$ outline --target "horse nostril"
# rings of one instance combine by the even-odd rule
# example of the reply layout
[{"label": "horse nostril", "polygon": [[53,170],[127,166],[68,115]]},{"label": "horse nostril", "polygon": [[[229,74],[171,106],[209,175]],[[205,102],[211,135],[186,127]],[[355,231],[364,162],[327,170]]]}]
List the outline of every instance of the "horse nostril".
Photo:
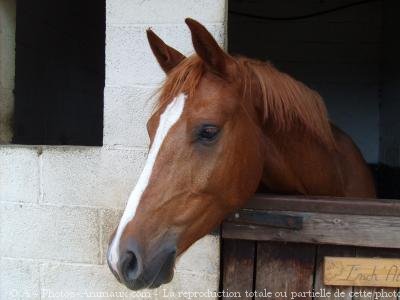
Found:
[{"label": "horse nostril", "polygon": [[139,266],[137,257],[134,252],[128,251],[125,256],[122,273],[124,278],[126,282],[130,282],[136,280],[139,276]]}]

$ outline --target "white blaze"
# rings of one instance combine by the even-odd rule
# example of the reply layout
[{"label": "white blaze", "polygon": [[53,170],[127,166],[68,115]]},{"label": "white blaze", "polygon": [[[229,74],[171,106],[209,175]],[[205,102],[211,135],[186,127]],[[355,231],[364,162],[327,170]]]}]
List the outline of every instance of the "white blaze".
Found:
[{"label": "white blaze", "polygon": [[142,195],[148,184],[157,156],[162,144],[170,129],[179,119],[183,111],[186,98],[185,94],[182,93],[174,98],[161,115],[156,133],[144,167],[136,185],[130,196],[114,237],[108,253],[108,260],[114,271],[117,271],[118,254],[119,246],[119,241],[126,226],[134,217]]}]

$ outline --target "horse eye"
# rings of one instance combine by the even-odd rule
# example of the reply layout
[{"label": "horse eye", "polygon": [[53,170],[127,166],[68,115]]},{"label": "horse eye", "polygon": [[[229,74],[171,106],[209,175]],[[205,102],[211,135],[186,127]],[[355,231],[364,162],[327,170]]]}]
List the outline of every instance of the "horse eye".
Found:
[{"label": "horse eye", "polygon": [[197,134],[198,140],[204,142],[210,142],[214,141],[217,136],[219,132],[219,128],[217,126],[213,125],[203,125],[199,130]]}]

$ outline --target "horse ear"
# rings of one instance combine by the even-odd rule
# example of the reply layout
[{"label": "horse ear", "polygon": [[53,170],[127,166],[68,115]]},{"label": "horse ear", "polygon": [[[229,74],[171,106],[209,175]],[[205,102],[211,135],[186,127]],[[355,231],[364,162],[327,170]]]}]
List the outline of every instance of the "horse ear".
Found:
[{"label": "horse ear", "polygon": [[205,27],[197,21],[190,18],[186,18],[185,21],[189,28],[191,32],[193,45],[196,52],[201,58],[210,68],[212,70],[220,74],[227,74],[228,63],[233,59],[221,48],[213,37]]},{"label": "horse ear", "polygon": [[151,29],[147,29],[147,37],[151,48],[153,53],[162,69],[167,73],[182,61],[186,57],[175,49],[169,46],[162,41],[161,38],[156,35]]}]

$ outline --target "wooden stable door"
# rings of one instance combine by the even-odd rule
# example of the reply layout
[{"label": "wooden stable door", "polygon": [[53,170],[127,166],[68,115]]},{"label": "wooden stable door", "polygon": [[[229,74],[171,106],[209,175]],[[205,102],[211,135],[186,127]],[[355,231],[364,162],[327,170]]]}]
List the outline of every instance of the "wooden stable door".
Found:
[{"label": "wooden stable door", "polygon": [[[263,242],[228,239],[223,239],[223,259],[222,290],[240,293],[242,299],[343,299],[375,299],[375,294],[380,299],[397,300],[397,297],[379,297],[382,292],[398,292],[398,288],[381,287],[327,286],[323,285],[323,262],[325,256],[348,257],[367,257],[400,258],[400,249],[373,248],[329,245],[318,245],[298,243],[270,242]],[[373,296],[367,297],[369,290]],[[234,297],[223,297],[228,300]],[[380,292],[378,295],[373,292]]]},{"label": "wooden stable door", "polygon": [[400,202],[395,200],[365,200],[334,198],[307,198],[257,195],[246,208],[229,217],[222,225],[222,260],[221,289],[226,292],[224,299],[236,298],[239,296],[243,299],[360,299],[379,299],[398,300],[394,292],[400,292],[397,288],[388,287],[324,286],[324,257],[400,258]]}]

